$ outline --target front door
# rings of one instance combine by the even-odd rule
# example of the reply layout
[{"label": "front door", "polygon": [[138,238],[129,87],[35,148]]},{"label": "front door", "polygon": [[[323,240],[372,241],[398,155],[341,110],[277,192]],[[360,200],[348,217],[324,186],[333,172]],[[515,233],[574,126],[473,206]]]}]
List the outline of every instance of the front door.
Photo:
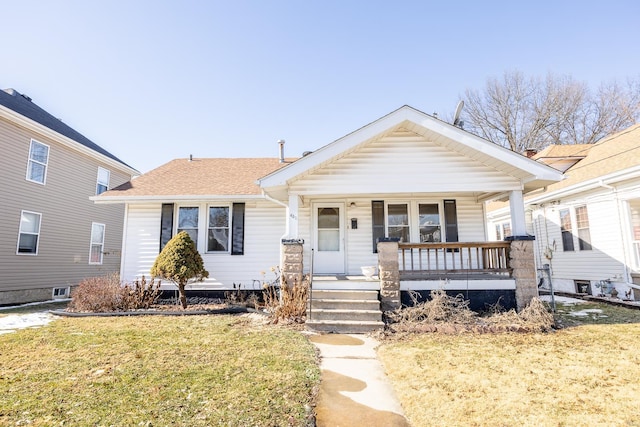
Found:
[{"label": "front door", "polygon": [[321,274],[344,274],[345,270],[344,229],[344,219],[343,217],[344,205],[340,204],[323,204],[314,204],[314,254],[313,267],[314,273]]}]

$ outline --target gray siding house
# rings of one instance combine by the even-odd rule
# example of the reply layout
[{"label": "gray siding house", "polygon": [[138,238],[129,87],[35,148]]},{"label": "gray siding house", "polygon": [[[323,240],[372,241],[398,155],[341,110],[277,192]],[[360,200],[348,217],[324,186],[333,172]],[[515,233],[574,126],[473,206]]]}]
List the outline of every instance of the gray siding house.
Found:
[{"label": "gray siding house", "polygon": [[39,107],[28,97],[12,89],[0,90],[0,171],[0,222],[0,305],[39,301],[68,297],[70,288],[84,278],[119,271],[123,226],[124,208],[117,205],[96,205],[89,198],[128,181],[139,172]]}]

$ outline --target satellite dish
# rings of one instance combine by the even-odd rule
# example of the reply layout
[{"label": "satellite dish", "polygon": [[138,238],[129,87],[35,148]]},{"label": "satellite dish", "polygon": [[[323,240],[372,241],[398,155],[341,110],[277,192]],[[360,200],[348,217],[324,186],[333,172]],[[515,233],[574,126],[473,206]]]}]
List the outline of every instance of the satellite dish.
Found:
[{"label": "satellite dish", "polygon": [[461,122],[460,121],[460,116],[462,109],[464,105],[464,101],[460,100],[458,104],[457,105],[454,115],[453,125],[455,126],[459,126]]}]

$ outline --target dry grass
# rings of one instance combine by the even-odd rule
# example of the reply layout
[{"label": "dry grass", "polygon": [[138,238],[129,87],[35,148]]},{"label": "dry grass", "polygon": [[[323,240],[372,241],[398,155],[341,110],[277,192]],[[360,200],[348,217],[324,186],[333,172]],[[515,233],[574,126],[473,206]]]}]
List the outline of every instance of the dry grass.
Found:
[{"label": "dry grass", "polygon": [[[447,334],[427,334],[406,336],[404,340],[386,342],[377,351],[411,424],[416,427],[430,426],[640,426],[640,381],[640,354],[637,349],[640,338],[640,324],[616,324],[575,326],[551,333]],[[626,309],[637,317],[637,311]]]},{"label": "dry grass", "polygon": [[449,296],[442,290],[435,290],[430,292],[430,299],[424,302],[418,303],[416,296],[412,295],[414,305],[410,307],[405,307],[386,314],[389,322],[386,338],[395,337],[402,337],[406,334],[416,333],[433,332],[452,334],[464,332],[485,333],[512,332],[542,332],[550,330],[554,325],[554,319],[547,306],[535,297],[528,306],[518,314],[515,310],[504,311],[496,310],[490,315],[480,317],[468,307],[469,301],[464,299],[461,295]]},{"label": "dry grass", "polygon": [[314,347],[299,333],[271,326],[260,326],[241,316],[183,316],[175,317],[141,316],[108,318],[62,318],[42,328],[22,330],[15,333],[0,335],[2,368],[0,376],[0,425],[147,426],[293,426],[305,425],[309,414],[308,404],[319,381],[319,374]]}]

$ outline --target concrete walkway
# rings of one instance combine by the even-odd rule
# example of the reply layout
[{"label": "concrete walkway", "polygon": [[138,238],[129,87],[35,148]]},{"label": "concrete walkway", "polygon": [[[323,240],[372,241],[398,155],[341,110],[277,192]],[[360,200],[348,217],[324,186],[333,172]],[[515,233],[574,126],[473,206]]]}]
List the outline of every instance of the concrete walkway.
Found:
[{"label": "concrete walkway", "polygon": [[402,409],[376,355],[375,348],[380,344],[376,339],[363,335],[323,334],[325,335],[310,335],[309,339],[319,350],[321,358],[321,382],[316,409],[316,427],[348,427],[352,426],[383,427],[406,427],[410,426],[403,414]]}]

